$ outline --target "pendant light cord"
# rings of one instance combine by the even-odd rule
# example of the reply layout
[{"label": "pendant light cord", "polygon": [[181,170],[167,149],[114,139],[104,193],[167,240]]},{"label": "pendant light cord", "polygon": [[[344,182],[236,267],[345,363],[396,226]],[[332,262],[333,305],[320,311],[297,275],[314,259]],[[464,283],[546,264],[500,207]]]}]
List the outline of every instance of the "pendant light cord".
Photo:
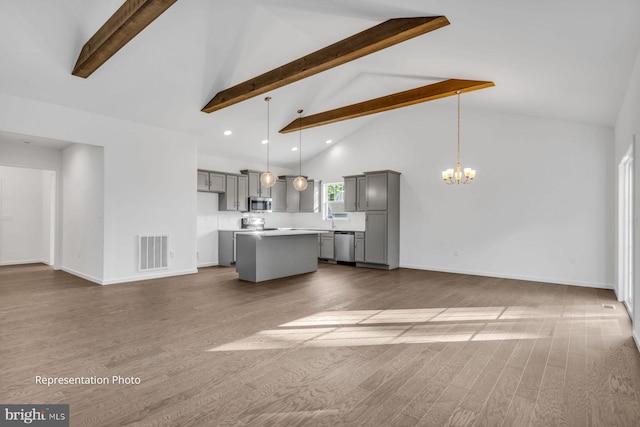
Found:
[{"label": "pendant light cord", "polygon": [[270,172],[270,103],[271,97],[266,97],[265,100],[267,103],[267,172]]},{"label": "pendant light cord", "polygon": [[299,164],[299,176],[301,176],[301,142],[302,126],[301,117],[302,119],[302,114],[303,110],[301,108],[299,111],[298,109],[299,117]]}]

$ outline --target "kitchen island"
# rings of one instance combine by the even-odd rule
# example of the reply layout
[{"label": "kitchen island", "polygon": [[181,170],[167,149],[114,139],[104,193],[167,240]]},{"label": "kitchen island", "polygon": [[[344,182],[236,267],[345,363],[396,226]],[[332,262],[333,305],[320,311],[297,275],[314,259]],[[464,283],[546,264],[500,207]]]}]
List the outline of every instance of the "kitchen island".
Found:
[{"label": "kitchen island", "polygon": [[236,233],[236,269],[240,280],[257,282],[318,271],[318,235],[327,232],[316,230],[270,230],[268,231],[248,231]]}]

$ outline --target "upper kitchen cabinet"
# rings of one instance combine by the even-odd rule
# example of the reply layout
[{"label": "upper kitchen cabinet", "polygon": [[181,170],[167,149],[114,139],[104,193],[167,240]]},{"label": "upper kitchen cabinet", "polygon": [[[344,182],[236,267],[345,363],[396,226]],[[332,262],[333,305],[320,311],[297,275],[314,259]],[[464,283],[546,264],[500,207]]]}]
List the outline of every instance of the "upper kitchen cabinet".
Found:
[{"label": "upper kitchen cabinet", "polygon": [[285,178],[286,182],[286,212],[299,212],[300,196],[300,192],[296,190],[293,184],[294,179],[295,181],[296,176],[287,176],[283,178]]},{"label": "upper kitchen cabinet", "polygon": [[245,175],[230,175],[226,175],[226,180],[225,193],[220,193],[219,206],[219,210],[226,211],[239,211],[244,212],[248,211],[248,177]]},{"label": "upper kitchen cabinet", "polygon": [[357,177],[357,211],[362,211],[362,212],[366,211],[366,177],[363,175]]},{"label": "upper kitchen cabinet", "polygon": [[226,177],[224,173],[215,172],[203,170],[198,170],[198,176],[197,191],[204,192],[213,192],[220,193],[225,192]]},{"label": "upper kitchen cabinet", "polygon": [[383,211],[387,210],[387,206],[389,189],[388,183],[391,172],[389,171],[377,171],[375,172],[365,172],[365,177],[366,197],[365,206],[367,211]]},{"label": "upper kitchen cabinet", "polygon": [[297,176],[286,175],[278,177],[285,182],[286,194],[285,198],[286,202],[286,212],[319,212],[320,206],[320,201],[321,181],[317,181],[309,179],[307,180],[308,184],[307,188],[303,191],[296,190],[293,184],[294,181]]},{"label": "upper kitchen cabinet", "polygon": [[249,197],[263,197],[267,198],[272,197],[271,188],[262,186],[260,179],[262,172],[253,170],[241,170],[241,174],[247,175],[248,179],[248,193]]},{"label": "upper kitchen cabinet", "polygon": [[321,186],[321,182],[313,180],[308,180],[308,185],[306,189],[300,192],[299,212],[305,212],[312,213],[319,212],[320,190]]},{"label": "upper kitchen cabinet", "polygon": [[363,175],[354,175],[352,176],[344,176],[344,192],[345,212],[366,211],[366,177]]},{"label": "upper kitchen cabinet", "polygon": [[285,180],[278,179],[274,185],[271,189],[272,205],[272,212],[287,212],[287,181]]},{"label": "upper kitchen cabinet", "polygon": [[353,212],[357,211],[357,194],[358,190],[357,181],[357,176],[343,176],[344,184],[344,212]]}]

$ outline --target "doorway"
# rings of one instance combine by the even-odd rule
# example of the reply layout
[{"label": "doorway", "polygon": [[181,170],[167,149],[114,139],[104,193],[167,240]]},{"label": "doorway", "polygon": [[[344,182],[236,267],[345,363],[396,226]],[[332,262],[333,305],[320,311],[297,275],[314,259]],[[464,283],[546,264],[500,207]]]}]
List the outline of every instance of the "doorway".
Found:
[{"label": "doorway", "polygon": [[36,263],[42,263],[52,266],[56,263],[56,209],[57,203],[56,186],[56,171],[7,166],[0,166],[0,265],[10,265]]},{"label": "doorway", "polygon": [[631,318],[633,319],[633,301],[634,297],[633,293],[634,263],[634,198],[633,194],[634,182],[634,157],[635,135],[634,136],[632,142],[619,164],[618,176],[619,178],[618,188],[619,194],[618,200],[619,208],[619,216],[618,221],[619,227],[618,251],[619,255],[618,270],[618,288],[620,292],[619,298],[623,301]]}]

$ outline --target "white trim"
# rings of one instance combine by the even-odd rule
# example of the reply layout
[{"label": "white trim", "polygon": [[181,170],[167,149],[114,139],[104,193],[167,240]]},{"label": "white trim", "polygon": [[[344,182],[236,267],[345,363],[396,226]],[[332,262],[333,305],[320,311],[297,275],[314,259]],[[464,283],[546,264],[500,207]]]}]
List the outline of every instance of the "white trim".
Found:
[{"label": "white trim", "polygon": [[6,261],[0,262],[0,266],[20,265],[27,264],[41,263],[47,265],[51,265],[47,260],[41,259],[34,259],[30,260],[26,260]]},{"label": "white trim", "polygon": [[634,329],[632,332],[632,336],[636,345],[637,348],[640,353],[640,339],[636,333],[636,332]]},{"label": "white trim", "polygon": [[172,271],[167,271],[159,273],[125,277],[117,278],[115,279],[103,280],[101,284],[104,285],[109,285],[113,284],[124,283],[161,278],[184,275],[192,274],[196,274],[198,273],[197,269],[188,269],[190,270]]},{"label": "white trim", "polygon": [[492,272],[446,269],[437,267],[406,264],[401,264],[400,267],[407,268],[443,272],[461,274],[511,279],[518,280],[538,282],[549,283],[553,284],[577,286],[593,288],[609,289],[614,290],[614,285],[610,283],[582,282],[580,281],[571,281],[559,279],[521,275],[505,274]]},{"label": "white trim", "polygon": [[197,268],[202,268],[216,266],[220,265],[217,263],[219,262],[204,262],[206,263],[201,263],[197,265]]},{"label": "white trim", "polygon": [[70,268],[62,266],[61,270],[72,275],[79,277],[97,284],[102,285],[102,280],[92,276],[82,273],[79,272]]}]

